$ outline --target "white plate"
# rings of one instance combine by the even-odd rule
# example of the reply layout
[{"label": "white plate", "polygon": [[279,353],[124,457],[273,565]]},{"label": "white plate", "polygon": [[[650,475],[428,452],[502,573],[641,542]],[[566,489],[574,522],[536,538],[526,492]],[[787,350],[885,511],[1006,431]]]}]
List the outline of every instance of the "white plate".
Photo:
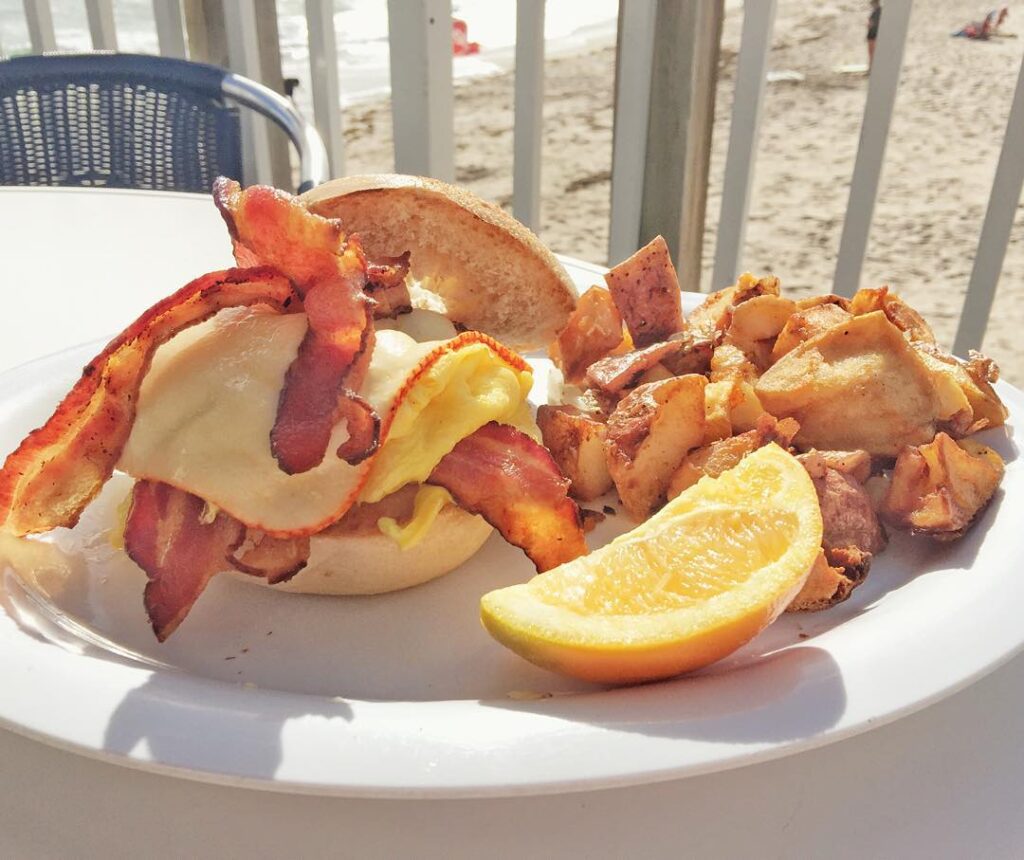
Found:
[{"label": "white plate", "polygon": [[[643,687],[607,691],[559,678],[527,664],[489,639],[478,623],[478,596],[492,588],[528,578],[532,565],[495,536],[464,568],[428,585],[385,597],[342,599],[281,595],[224,577],[216,578],[179,631],[162,647],[154,641],[141,606],[144,575],[108,546],[102,534],[127,484],[114,480],[76,530],[38,547],[36,556],[0,567],[0,724],[52,744],[117,763],[210,781],[280,790],[344,795],[448,797],[540,793],[651,782],[743,765],[826,744],[910,713],[960,689],[1008,659],[1024,645],[1024,580],[1017,569],[1024,552],[1024,469],[1011,436],[1001,431],[986,437],[1009,461],[1001,494],[965,539],[948,547],[896,538],[850,601],[826,613],[784,617],[747,647],[698,675]],[[45,417],[98,348],[94,343],[0,375],[0,451],[6,452]],[[1000,385],[1017,425],[1024,416],[1024,394]],[[572,274],[585,286],[600,270],[578,264]],[[618,516],[605,524],[605,537],[623,524]]]}]

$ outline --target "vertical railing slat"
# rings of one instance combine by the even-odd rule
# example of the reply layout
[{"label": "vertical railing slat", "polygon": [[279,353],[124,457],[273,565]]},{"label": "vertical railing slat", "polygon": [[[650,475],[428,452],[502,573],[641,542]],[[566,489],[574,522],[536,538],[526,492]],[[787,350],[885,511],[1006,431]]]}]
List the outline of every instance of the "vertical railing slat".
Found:
[{"label": "vertical railing slat", "polygon": [[[254,0],[232,0],[223,5],[229,65],[232,71],[257,81],[261,79],[261,69],[259,53],[259,43],[255,13]],[[242,114],[243,158],[244,181],[248,184],[257,183],[273,183],[268,132],[265,119],[246,109]]]},{"label": "vertical railing slat", "polygon": [[850,296],[858,289],[877,195],[902,64],[912,4],[912,0],[887,0],[881,17],[874,60],[870,74],[859,143],[851,182],[849,199],[840,242],[834,281],[834,291],[839,295]]},{"label": "vertical railing slat", "polygon": [[611,188],[611,213],[608,250],[608,260],[611,265],[631,255],[639,246],[640,226],[642,206],[646,140],[650,94],[656,4],[645,0],[620,0],[618,23]]},{"label": "vertical railing slat", "polygon": [[454,179],[454,97],[452,75],[451,21],[451,0],[388,0],[390,60],[395,162],[396,172],[424,175],[448,181]]},{"label": "vertical railing slat", "polygon": [[164,56],[182,59],[187,58],[185,35],[181,4],[180,0],[153,0],[152,4],[160,54]]},{"label": "vertical railing slat", "polygon": [[1015,216],[1024,186],[1024,95],[1024,61],[1022,61],[991,193],[974,261],[963,308],[953,347],[954,354],[965,356],[970,349],[980,349],[1003,265]]},{"label": "vertical railing slat", "polygon": [[712,291],[732,284],[737,274],[742,253],[759,136],[759,128],[777,0],[745,0],[733,105],[711,286]]},{"label": "vertical railing slat", "polygon": [[332,177],[344,175],[344,144],[342,118],[339,101],[338,56],[334,20],[334,0],[306,0],[306,11],[313,107],[316,126],[327,148]]},{"label": "vertical railing slat", "polygon": [[533,230],[539,229],[540,213],[540,190],[543,118],[544,78],[544,34],[545,0],[517,0],[515,63],[514,154],[513,187],[513,215]]},{"label": "vertical railing slat", "polygon": [[640,233],[641,243],[663,234],[675,263],[683,290],[699,290],[707,181],[719,45],[724,3],[720,0],[682,1],[658,0],[654,41]]},{"label": "vertical railing slat", "polygon": [[33,53],[37,54],[56,51],[57,47],[53,22],[50,0],[22,0]]},{"label": "vertical railing slat", "polygon": [[98,50],[117,51],[117,39],[112,0],[85,0],[87,16],[93,48]]}]

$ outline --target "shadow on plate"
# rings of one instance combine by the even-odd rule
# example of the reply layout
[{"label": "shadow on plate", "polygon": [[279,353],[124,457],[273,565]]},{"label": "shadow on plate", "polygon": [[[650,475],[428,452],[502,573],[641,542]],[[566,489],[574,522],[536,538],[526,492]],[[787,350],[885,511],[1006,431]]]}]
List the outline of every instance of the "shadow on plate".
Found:
[{"label": "shadow on plate", "polygon": [[654,736],[731,743],[765,744],[813,737],[836,725],[846,710],[846,695],[840,668],[828,652],[817,647],[797,646],[771,654],[729,672],[701,673],[665,682],[602,691],[598,694],[556,696],[535,701],[482,701],[485,707],[541,714],[574,722],[584,722],[610,730],[641,733]]},{"label": "shadow on plate", "polygon": [[109,719],[104,736],[104,749],[109,752],[138,755],[143,744],[143,756],[155,762],[173,762],[177,766],[225,775],[238,774],[242,762],[245,775],[271,779],[275,777],[283,759],[282,736],[289,721],[313,716],[325,720],[352,720],[352,708],[344,701],[308,696],[304,697],[259,690],[250,707],[238,707],[236,698],[224,697],[222,684],[204,679],[194,681],[202,688],[192,702],[183,702],[179,673],[153,672],[144,683],[128,692]]}]

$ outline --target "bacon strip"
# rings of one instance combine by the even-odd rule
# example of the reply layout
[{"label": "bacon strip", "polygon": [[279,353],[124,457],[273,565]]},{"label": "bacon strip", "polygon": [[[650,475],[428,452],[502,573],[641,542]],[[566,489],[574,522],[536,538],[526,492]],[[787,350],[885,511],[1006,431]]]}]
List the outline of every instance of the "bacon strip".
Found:
[{"label": "bacon strip", "polygon": [[251,186],[243,191],[236,181],[220,176],[213,184],[214,201],[227,226],[234,244],[236,259],[257,260],[263,264],[273,266],[291,279],[302,296],[314,285],[334,277],[340,272],[354,269],[366,271],[359,242],[349,242],[338,219],[328,219],[310,213],[299,200],[283,191],[266,186]]},{"label": "bacon strip", "polygon": [[200,277],[146,311],[84,368],[83,374],[46,423],[28,435],[15,452],[9,455],[0,474],[0,526],[18,535],[47,531],[58,526],[74,527],[82,511],[109,478],[127,440],[135,418],[138,393],[156,348],[184,329],[204,321],[223,308],[264,304],[281,313],[302,309],[290,281],[269,267],[214,272]]},{"label": "bacon strip", "polygon": [[[340,415],[355,416],[364,413],[365,420],[350,421],[350,438],[343,448],[348,462],[364,460],[378,445],[379,420],[355,396],[363,380],[374,343],[373,302],[365,293],[367,265],[358,240],[343,233],[340,221],[313,214],[294,197],[276,189],[256,185],[243,191],[237,182],[220,177],[214,184],[214,199],[231,233],[237,259],[255,259],[279,269],[293,281],[305,304],[309,329],[287,374],[271,436],[271,449],[282,471],[291,474],[308,471],[324,459],[332,430]],[[400,265],[394,262],[375,269],[376,276],[389,283],[396,278]]]},{"label": "bacon strip", "polygon": [[373,339],[372,308],[365,300],[357,310],[363,317],[362,325],[347,325],[345,320],[352,312],[348,296],[324,283],[307,292],[305,305],[309,326],[295,358],[287,371],[279,402],[275,424],[270,433],[271,450],[282,470],[290,474],[305,472],[322,462],[333,428],[341,417],[347,418],[349,438],[338,451],[352,465],[362,461],[378,448],[380,419],[368,404],[354,393],[363,381],[372,351],[366,344]]},{"label": "bacon strip", "polygon": [[374,302],[374,318],[393,318],[412,311],[412,302],[405,280],[410,268],[410,254],[408,251],[400,256],[368,262],[366,292]]},{"label": "bacon strip", "polygon": [[264,578],[272,585],[288,581],[304,568],[308,561],[310,550],[310,537],[279,538],[259,531],[248,529],[241,544],[228,556],[228,560],[233,567],[241,572]]},{"label": "bacon strip", "polygon": [[206,503],[199,497],[161,482],[140,480],[135,485],[124,534],[125,550],[135,563],[146,572],[149,579],[144,592],[144,604],[158,641],[164,642],[182,622],[213,576],[232,567],[251,575],[264,577],[271,585],[286,581],[305,567],[309,554],[309,537],[280,539],[246,528],[241,522],[222,511],[208,517]]},{"label": "bacon strip", "polygon": [[520,431],[507,425],[491,422],[458,443],[433,470],[426,483],[445,487],[463,509],[482,516],[510,543],[523,549],[540,573],[587,553],[579,507],[567,495],[570,481],[563,477],[549,452]]},{"label": "bacon strip", "polygon": [[684,329],[684,322],[681,307],[680,285],[665,240],[658,236],[632,256],[610,270],[605,276],[612,297],[637,347],[645,347],[666,339],[671,335]]},{"label": "bacon strip", "polygon": [[140,481],[135,484],[124,536],[126,553],[146,572],[149,579],[144,592],[144,604],[158,641],[164,642],[177,628],[214,575],[228,567],[228,558],[242,542],[246,527],[222,511],[210,521],[204,521],[205,502],[200,498],[160,482]]}]

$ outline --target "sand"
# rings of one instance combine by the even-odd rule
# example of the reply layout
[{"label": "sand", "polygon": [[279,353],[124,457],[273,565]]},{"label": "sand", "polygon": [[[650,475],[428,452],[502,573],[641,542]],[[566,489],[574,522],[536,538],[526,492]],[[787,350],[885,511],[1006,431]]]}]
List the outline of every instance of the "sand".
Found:
[{"label": "sand", "polygon": [[[950,344],[968,280],[1024,46],[1024,39],[1004,38],[982,43],[950,38],[950,32],[982,13],[985,5],[957,0],[929,0],[915,4],[903,73],[861,286],[888,284],[926,314],[942,343]],[[796,72],[802,80],[779,80],[768,85],[743,262],[744,269],[776,273],[795,295],[830,291],[868,82],[865,76],[837,71],[840,66],[865,62],[865,1],[780,0],[769,69]],[[584,54],[550,59],[547,65],[540,235],[553,249],[600,263],[607,262],[614,61],[613,44]],[[506,74],[460,84],[456,90],[456,179],[478,193],[509,207],[511,203],[513,79]],[[984,349],[1000,363],[1006,379],[1024,385],[1024,350],[1015,344],[1015,331],[1024,330],[1024,220],[1019,208]],[[730,3],[725,24],[713,145],[703,265],[704,284],[710,279],[741,19],[740,10]],[[351,107],[345,113],[348,173],[393,170],[390,107],[385,101]],[[1006,30],[1024,29],[1024,9],[1012,9]]]}]

